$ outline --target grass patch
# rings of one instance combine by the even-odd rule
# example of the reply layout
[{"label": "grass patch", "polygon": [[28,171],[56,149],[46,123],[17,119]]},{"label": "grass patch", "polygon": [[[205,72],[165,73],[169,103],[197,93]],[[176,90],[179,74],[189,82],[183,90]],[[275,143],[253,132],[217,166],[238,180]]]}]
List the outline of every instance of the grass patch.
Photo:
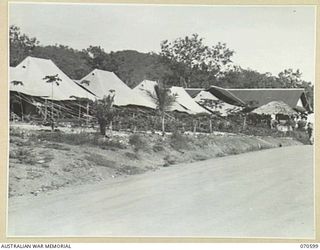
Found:
[{"label": "grass patch", "polygon": [[[31,138],[43,141],[55,142],[58,143],[64,143],[72,145],[91,145],[98,146],[103,149],[117,148],[124,149],[126,148],[126,146],[120,139],[112,138],[106,138],[96,133],[87,133],[83,132],[76,134],[72,134],[60,132],[50,132],[40,131],[42,132],[31,134]],[[57,145],[53,145],[54,148]]]},{"label": "grass patch", "polygon": [[140,174],[144,172],[146,172],[142,169],[134,166],[128,165],[123,165],[122,167],[117,170],[117,174],[122,174],[133,175]]},{"label": "grass patch", "polygon": [[68,151],[72,150],[70,148],[60,144],[56,143],[49,143],[44,147],[58,150]]},{"label": "grass patch", "polygon": [[99,154],[90,153],[85,156],[85,158],[86,160],[95,165],[111,168],[115,168],[116,166],[116,162],[114,161],[109,160],[104,157],[103,156]]},{"label": "grass patch", "polygon": [[124,155],[129,159],[131,160],[135,160],[139,159],[138,155],[135,153],[130,152],[126,152]]},{"label": "grass patch", "polygon": [[203,161],[208,159],[207,155],[200,154],[197,154],[193,155],[192,159],[196,161]]},{"label": "grass patch", "polygon": [[214,155],[217,157],[223,157],[227,155],[223,152],[219,152]]},{"label": "grass patch", "polygon": [[18,147],[20,148],[15,149],[11,149],[9,154],[9,158],[13,159],[17,159],[19,162],[23,164],[34,165],[37,163],[34,153],[30,149],[22,148]]}]

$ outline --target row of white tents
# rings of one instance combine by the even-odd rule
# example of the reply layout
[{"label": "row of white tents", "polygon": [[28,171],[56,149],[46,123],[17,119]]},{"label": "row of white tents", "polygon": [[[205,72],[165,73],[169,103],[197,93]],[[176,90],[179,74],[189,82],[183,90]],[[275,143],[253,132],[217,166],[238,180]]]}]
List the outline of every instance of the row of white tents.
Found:
[{"label": "row of white tents", "polygon": [[[18,65],[10,68],[10,91],[24,94],[30,96],[56,101],[75,100],[78,98],[87,98],[91,100],[100,99],[112,92],[115,94],[114,104],[118,106],[137,106],[155,109],[156,105],[146,91],[154,92],[154,86],[158,83],[146,80],[142,82],[133,89],[128,86],[112,72],[96,69],[91,72],[80,80],[76,81],[72,80],[49,59],[36,58],[29,56]],[[201,106],[181,87],[171,87],[169,91],[176,96],[176,102],[171,106],[171,111],[184,112],[190,114],[211,113]],[[47,82],[45,76],[55,76],[60,79],[57,83]]]}]

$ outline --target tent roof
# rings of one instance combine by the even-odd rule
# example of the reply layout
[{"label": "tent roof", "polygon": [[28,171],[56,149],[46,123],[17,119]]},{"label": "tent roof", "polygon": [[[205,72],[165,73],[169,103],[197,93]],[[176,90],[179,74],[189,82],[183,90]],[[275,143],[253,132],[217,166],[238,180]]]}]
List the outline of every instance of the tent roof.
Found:
[{"label": "tent roof", "polygon": [[304,89],[302,88],[272,88],[250,89],[224,89],[216,86],[212,86],[207,90],[220,99],[230,104],[241,106],[249,105],[250,107],[255,108],[259,107],[273,101],[281,101],[287,104],[292,108],[296,108],[298,102],[300,97],[306,110],[310,111],[310,107],[305,96]]},{"label": "tent roof", "polygon": [[[211,113],[202,107],[194,100],[193,100],[185,90],[185,89],[181,87],[177,87],[173,86],[170,90],[172,94],[176,95],[176,102],[172,105],[171,110],[171,111],[175,111],[188,113],[190,114],[207,113]],[[137,91],[145,96],[150,98],[146,92],[148,91],[152,93],[154,93],[154,86],[158,84],[155,81],[145,80],[138,85],[133,90]]]},{"label": "tent roof", "polygon": [[199,93],[203,91],[205,89],[199,88],[185,88],[185,90],[192,98],[196,97]]},{"label": "tent roof", "polygon": [[[157,82],[148,80],[144,80],[133,89],[136,92],[148,99],[151,100],[151,97],[146,93],[149,92],[155,94],[155,91],[154,88],[156,84],[157,86]],[[171,106],[170,111],[175,111],[188,113],[192,114],[191,113],[189,110],[182,106],[177,102],[176,102]]]},{"label": "tent roof", "polygon": [[192,114],[203,113],[211,113],[205,109],[198,104],[185,90],[184,88],[174,86],[170,88],[171,92],[176,95],[176,101],[182,106],[189,110]]},{"label": "tent roof", "polygon": [[232,112],[241,111],[242,107],[232,105],[222,101],[213,95],[209,92],[204,90],[200,90],[196,96],[193,99],[202,106],[208,110],[212,112],[219,112],[221,116],[226,116]]},{"label": "tent roof", "polygon": [[155,108],[155,104],[151,101],[147,99],[143,96],[134,91],[130,88],[119,78],[112,72],[96,69],[95,69],[78,82],[84,87],[93,93],[99,98],[103,98],[103,96],[110,94],[110,91],[115,91],[115,95],[114,104],[118,106],[125,106],[130,105],[143,106],[151,108]]},{"label": "tent roof", "polygon": [[213,95],[209,92],[204,90],[200,90],[193,98],[196,102],[198,102],[204,99],[213,100],[219,100],[218,98]]},{"label": "tent roof", "polygon": [[[23,93],[28,95],[41,97],[43,98],[57,100],[75,100],[74,96],[81,98],[88,98],[94,101],[95,97],[93,95],[80,87],[75,83],[52,62],[51,60],[47,59],[38,58],[29,56],[25,59],[18,65],[14,68],[10,68],[10,80],[9,84],[10,88],[10,91],[15,91]],[[57,74],[61,81],[59,81],[59,85],[46,82],[43,78],[46,76],[52,76]],[[13,81],[23,83],[14,85]]]}]

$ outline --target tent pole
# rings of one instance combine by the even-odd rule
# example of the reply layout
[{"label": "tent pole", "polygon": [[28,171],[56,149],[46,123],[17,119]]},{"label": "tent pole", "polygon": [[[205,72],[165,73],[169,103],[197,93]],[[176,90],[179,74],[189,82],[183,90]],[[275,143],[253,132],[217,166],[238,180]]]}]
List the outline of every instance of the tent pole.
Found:
[{"label": "tent pole", "polygon": [[243,122],[243,130],[247,129],[246,128],[247,118],[246,114],[245,114]]},{"label": "tent pole", "polygon": [[81,112],[81,104],[79,99],[79,111],[78,118],[80,122]]},{"label": "tent pole", "polygon": [[54,128],[54,115],[53,108],[54,108],[53,104],[53,100],[51,100],[51,128],[53,132]]},{"label": "tent pole", "polygon": [[86,111],[87,116],[86,121],[86,126],[88,126],[89,120],[89,102],[87,102]]},{"label": "tent pole", "polygon": [[47,119],[47,99],[45,99],[45,122]]},{"label": "tent pole", "polygon": [[20,104],[21,112],[21,120],[24,121],[24,115],[23,108],[22,99],[19,93]]},{"label": "tent pole", "polygon": [[196,119],[194,125],[194,129],[193,133],[196,133],[197,125],[197,121]]}]

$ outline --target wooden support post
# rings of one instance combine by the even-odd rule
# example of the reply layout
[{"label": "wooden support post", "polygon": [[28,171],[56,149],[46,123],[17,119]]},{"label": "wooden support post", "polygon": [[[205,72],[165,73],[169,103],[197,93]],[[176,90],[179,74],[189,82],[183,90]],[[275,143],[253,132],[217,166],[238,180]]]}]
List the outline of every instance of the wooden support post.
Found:
[{"label": "wooden support post", "polygon": [[21,112],[21,120],[24,121],[24,115],[23,106],[22,99],[19,93],[20,104]]},{"label": "wooden support post", "polygon": [[45,99],[45,109],[44,120],[47,120],[47,99]]},{"label": "wooden support post", "polygon": [[89,120],[89,110],[90,106],[89,108],[89,102],[87,102],[86,109],[86,116],[87,114],[86,122],[86,126],[88,126]]},{"label": "wooden support post", "polygon": [[79,110],[78,119],[80,123],[81,113],[81,104],[79,100]]},{"label": "wooden support post", "polygon": [[197,120],[195,120],[194,125],[193,133],[196,133],[197,125]]},{"label": "wooden support post", "polygon": [[243,130],[247,129],[246,128],[247,118],[246,114],[245,114],[243,122]]},{"label": "wooden support post", "polygon": [[53,132],[54,130],[54,111],[53,100],[51,100],[51,128]]},{"label": "wooden support post", "polygon": [[213,132],[212,125],[212,121],[213,120],[209,119],[209,130],[211,134]]}]

